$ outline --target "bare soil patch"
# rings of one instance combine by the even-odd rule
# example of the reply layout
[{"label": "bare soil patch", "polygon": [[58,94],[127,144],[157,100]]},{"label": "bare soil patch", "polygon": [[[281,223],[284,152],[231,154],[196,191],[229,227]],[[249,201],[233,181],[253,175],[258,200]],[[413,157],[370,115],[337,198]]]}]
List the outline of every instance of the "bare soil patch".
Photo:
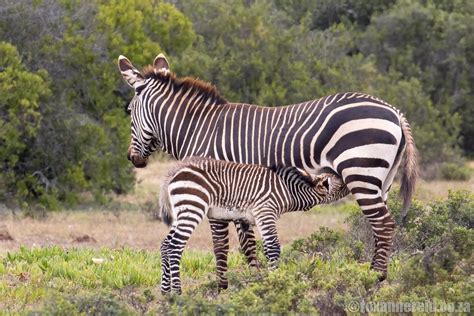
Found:
[{"label": "bare soil patch", "polygon": [[[100,247],[117,248],[128,247],[137,249],[158,250],[162,241],[169,230],[166,225],[158,221],[151,220],[146,214],[136,211],[125,211],[112,213],[108,211],[94,210],[90,211],[67,211],[56,213],[51,213],[46,219],[40,220],[28,218],[14,218],[6,215],[2,220],[4,227],[8,228],[10,239],[6,241],[0,241],[0,254],[9,251],[17,250],[20,246],[34,247],[51,246],[55,245],[67,248],[79,247],[102,248]],[[341,213],[333,213],[325,208],[322,212],[314,211],[304,213],[286,214],[278,222],[279,237],[283,245],[288,244],[295,240],[309,235],[318,230],[321,225],[336,229],[345,229],[343,221],[347,214]],[[188,244],[188,248],[208,251],[212,250],[212,240],[207,220],[200,224],[192,236]],[[238,241],[235,229],[231,224],[231,249],[238,249]]]},{"label": "bare soil patch", "polygon": [[11,241],[15,240],[13,238],[5,226],[1,227],[0,228],[0,241]]},{"label": "bare soil patch", "polygon": [[80,243],[96,243],[97,241],[92,237],[86,234],[85,234],[73,238],[73,242]]}]

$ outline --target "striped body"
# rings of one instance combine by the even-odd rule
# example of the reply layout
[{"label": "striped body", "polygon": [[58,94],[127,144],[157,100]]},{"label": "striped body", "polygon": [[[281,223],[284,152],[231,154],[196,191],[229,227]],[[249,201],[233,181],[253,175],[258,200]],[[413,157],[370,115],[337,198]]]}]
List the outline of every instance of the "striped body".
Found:
[{"label": "striped body", "polygon": [[[403,174],[401,189],[404,199],[404,211],[408,208],[416,178],[416,150],[408,123],[399,111],[387,103],[373,96],[357,93],[340,93],[303,103],[273,108],[245,104],[229,103],[217,93],[214,87],[192,79],[179,79],[169,72],[167,60],[162,55],[156,58],[153,66],[142,73],[135,69],[123,55],[119,60],[119,67],[125,80],[135,88],[136,94],[129,106],[132,119],[132,138],[129,150],[129,157],[136,167],[146,166],[148,156],[158,147],[179,160],[193,156],[210,157],[222,160],[270,166],[275,165],[293,166],[304,170],[311,175],[317,175],[323,172],[330,172],[338,175],[356,199],[372,226],[376,244],[372,267],[382,272],[381,279],[385,278],[392,238],[395,226],[386,204],[388,193],[404,154]],[[255,257],[253,233],[251,229],[245,232],[239,231],[239,239],[250,263]]]},{"label": "striped body", "polygon": [[225,224],[230,221],[239,220],[248,225],[256,225],[263,239],[265,254],[270,264],[276,264],[280,254],[280,247],[276,230],[276,221],[283,213],[308,210],[318,204],[331,202],[340,198],[346,188],[338,176],[325,174],[313,179],[292,167],[269,168],[259,165],[242,164],[196,157],[184,161],[176,168],[172,170],[162,185],[160,204],[162,216],[168,224],[172,224],[172,228],[162,245],[163,270],[162,291],[167,292],[172,289],[180,293],[179,268],[179,257],[188,239],[205,215],[210,219],[215,251],[217,259],[217,268],[220,288],[227,288],[227,279],[224,274],[227,269],[228,230]]}]

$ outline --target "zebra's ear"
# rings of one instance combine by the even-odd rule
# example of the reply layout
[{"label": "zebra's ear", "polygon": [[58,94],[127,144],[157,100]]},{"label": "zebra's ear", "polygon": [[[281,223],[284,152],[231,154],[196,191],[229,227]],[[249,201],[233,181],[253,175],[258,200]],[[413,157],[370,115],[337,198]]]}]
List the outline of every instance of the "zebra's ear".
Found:
[{"label": "zebra's ear", "polygon": [[120,55],[118,59],[118,66],[121,73],[124,79],[129,85],[135,89],[136,89],[145,83],[145,80],[143,76],[132,64],[125,56],[121,55]]},{"label": "zebra's ear", "polygon": [[155,59],[153,63],[153,66],[155,73],[159,73],[160,72],[165,73],[165,74],[169,72],[169,65],[168,61],[164,55],[160,53]]}]

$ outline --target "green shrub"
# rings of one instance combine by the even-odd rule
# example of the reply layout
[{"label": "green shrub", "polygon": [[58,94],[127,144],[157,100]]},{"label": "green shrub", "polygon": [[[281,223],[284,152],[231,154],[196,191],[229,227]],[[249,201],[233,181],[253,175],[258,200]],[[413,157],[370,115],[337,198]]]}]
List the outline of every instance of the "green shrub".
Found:
[{"label": "green shrub", "polygon": [[[474,306],[474,284],[471,279],[474,272],[474,195],[466,191],[450,192],[448,198],[423,205],[415,200],[403,227],[398,225],[395,246],[386,282],[378,283],[378,274],[370,269],[371,252],[360,236],[367,233],[368,238],[372,238],[370,229],[361,212],[355,209],[348,219],[348,232],[336,231],[324,228],[306,238],[295,241],[289,248],[284,246],[279,267],[272,272],[263,265],[260,269],[249,269],[242,255],[232,252],[229,257],[229,289],[218,294],[213,254],[185,251],[182,262],[183,296],[163,296],[159,293],[160,271],[160,258],[157,252],[141,251],[126,249],[111,250],[73,249],[67,250],[56,247],[28,249],[23,247],[18,251],[6,254],[0,267],[0,309],[22,310],[27,306],[39,306],[44,314],[79,314],[91,311],[97,314],[110,314],[149,313],[190,315],[199,314],[266,314],[293,313],[312,314],[318,312],[322,314],[347,313],[352,302],[416,302],[433,301],[469,303]],[[400,208],[400,200],[392,196],[390,206],[397,219]],[[107,258],[103,264],[95,264],[90,260],[95,257]],[[259,258],[263,260],[261,243],[258,244]]]},{"label": "green shrub", "polygon": [[96,316],[105,315],[129,315],[133,312],[124,305],[118,297],[110,293],[101,292],[92,294],[71,296],[67,297],[55,296],[50,297],[44,304],[43,308],[39,313],[50,315],[98,315]]},{"label": "green shrub", "polygon": [[341,233],[337,232],[331,230],[326,227],[320,227],[319,231],[311,235],[307,238],[294,241],[292,245],[291,244],[291,249],[297,252],[312,256],[319,255],[327,259],[331,258],[331,254],[334,253],[335,248],[341,245],[343,237]]},{"label": "green shrub", "polygon": [[466,181],[470,179],[472,172],[471,168],[468,166],[464,164],[460,165],[455,163],[447,162],[442,164],[441,169],[441,175],[443,179],[448,180]]}]

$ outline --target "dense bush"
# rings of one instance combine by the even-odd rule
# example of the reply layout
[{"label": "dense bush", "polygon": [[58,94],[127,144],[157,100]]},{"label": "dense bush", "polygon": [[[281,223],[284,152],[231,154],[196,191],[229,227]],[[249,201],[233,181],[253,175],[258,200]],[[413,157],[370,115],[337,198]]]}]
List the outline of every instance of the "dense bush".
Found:
[{"label": "dense bush", "polygon": [[98,315],[96,316],[105,315],[129,315],[133,312],[122,303],[119,298],[109,293],[96,293],[92,294],[78,295],[69,297],[53,296],[47,300],[44,307],[41,311],[41,313],[53,315]]},{"label": "dense bush", "polygon": [[[474,244],[474,196],[470,193],[461,191],[450,193],[448,199],[424,205],[415,201],[403,225],[400,218],[401,201],[394,196],[390,206],[398,222],[396,241],[388,280],[378,285],[377,274],[369,269],[369,264],[372,252],[370,245],[372,236],[368,223],[357,208],[348,219],[349,232],[337,232],[322,228],[307,238],[295,241],[290,247],[284,249],[279,268],[274,271],[241,269],[229,272],[230,288],[216,297],[208,288],[217,287],[214,281],[199,284],[185,292],[184,296],[167,298],[163,311],[184,314],[209,313],[317,313],[328,314],[349,312],[352,303],[371,302],[452,302],[472,305],[474,301],[474,286],[470,280],[474,264],[473,250]],[[361,243],[360,236],[366,236],[368,240]]]},{"label": "dense bush", "polygon": [[462,165],[455,163],[447,162],[443,164],[441,168],[441,172],[443,179],[450,180],[458,180],[465,181],[470,179],[472,172],[472,170],[467,166],[463,164],[460,164]]},{"label": "dense bush", "polygon": [[[119,54],[128,55],[139,67],[150,63],[159,52],[167,53],[173,69],[180,75],[192,75],[214,83],[228,100],[269,105],[280,105],[308,100],[334,92],[356,90],[376,95],[403,110],[411,123],[426,175],[432,177],[447,175],[465,179],[466,172],[442,163],[459,161],[459,144],[467,155],[473,153],[472,61],[474,20],[472,1],[415,1],[402,0],[378,1],[330,0],[318,1],[269,0],[249,1],[130,1],[103,0],[79,1],[30,0],[26,1],[4,0],[0,10],[0,36],[4,53],[15,57],[1,62],[2,77],[1,94],[0,117],[6,123],[0,135],[2,167],[0,202],[15,200],[24,206],[38,202],[46,209],[83,202],[81,192],[91,192],[96,201],[104,202],[107,192],[123,193],[133,188],[133,174],[125,157],[129,138],[129,119],[122,109],[133,93],[123,82],[116,68],[116,59]],[[13,70],[23,75],[13,78],[16,86],[3,83]],[[28,119],[10,111],[20,107],[28,111]],[[19,121],[26,129],[14,130]]]},{"label": "dense bush", "polygon": [[40,104],[51,94],[46,71],[30,72],[22,62],[19,53],[13,45],[5,42],[0,42],[0,64],[2,68],[0,75],[0,89],[2,97],[0,99],[0,170],[2,175],[0,179],[0,197],[11,198],[18,194],[22,196],[32,195],[38,197],[45,190],[52,189],[48,182],[41,184],[41,178],[31,170],[31,163],[28,158],[41,125],[42,116],[40,110]]},{"label": "dense bush", "polygon": [[324,228],[307,238],[296,241],[283,252],[280,266],[276,271],[268,272],[268,270],[229,272],[231,284],[228,291],[217,298],[206,296],[199,286],[189,291],[185,296],[172,298],[168,303],[169,311],[180,312],[190,314],[198,312],[213,313],[217,312],[260,313],[284,313],[289,312],[330,314],[347,312],[353,302],[449,302],[474,304],[474,286],[470,280],[474,265],[474,196],[468,192],[460,191],[451,193],[446,200],[433,202],[427,205],[415,202],[407,217],[406,222],[402,225],[399,216],[402,202],[394,197],[390,206],[399,223],[392,261],[390,267],[388,280],[381,284],[377,283],[377,274],[369,269],[371,250],[362,258],[359,253],[366,251],[365,242],[355,241],[356,236],[371,236],[370,228],[360,211],[355,209],[352,215],[348,218],[349,229],[348,233],[336,232]]},{"label": "dense bush", "polygon": [[[13,53],[15,59],[1,60],[2,78],[1,95],[12,95],[0,104],[0,117],[10,115],[0,137],[2,167],[1,172],[0,201],[14,200],[23,207],[39,202],[43,209],[59,208],[60,203],[70,206],[80,202],[84,203],[82,192],[91,192],[96,202],[106,202],[106,193],[113,192],[120,194],[129,191],[134,186],[134,175],[131,171],[132,165],[125,159],[130,137],[130,120],[123,109],[131,93],[122,81],[117,71],[116,60],[119,54],[128,54],[142,64],[150,62],[162,50],[172,52],[171,46],[180,52],[192,43],[194,33],[190,23],[172,4],[160,3],[157,7],[153,1],[100,1],[74,2],[46,1],[7,1],[2,5],[0,21],[0,37],[12,43],[2,45],[11,51],[17,46],[23,63],[31,69],[41,69],[36,77],[32,74],[28,77],[21,72],[27,67],[20,65],[20,55]],[[17,117],[18,123],[11,120],[12,107],[19,107],[23,105],[37,116]],[[5,80],[18,78],[10,74],[14,71],[18,72],[19,81],[10,87]],[[16,136],[12,134],[15,124],[24,126],[26,132],[18,131]]]}]

